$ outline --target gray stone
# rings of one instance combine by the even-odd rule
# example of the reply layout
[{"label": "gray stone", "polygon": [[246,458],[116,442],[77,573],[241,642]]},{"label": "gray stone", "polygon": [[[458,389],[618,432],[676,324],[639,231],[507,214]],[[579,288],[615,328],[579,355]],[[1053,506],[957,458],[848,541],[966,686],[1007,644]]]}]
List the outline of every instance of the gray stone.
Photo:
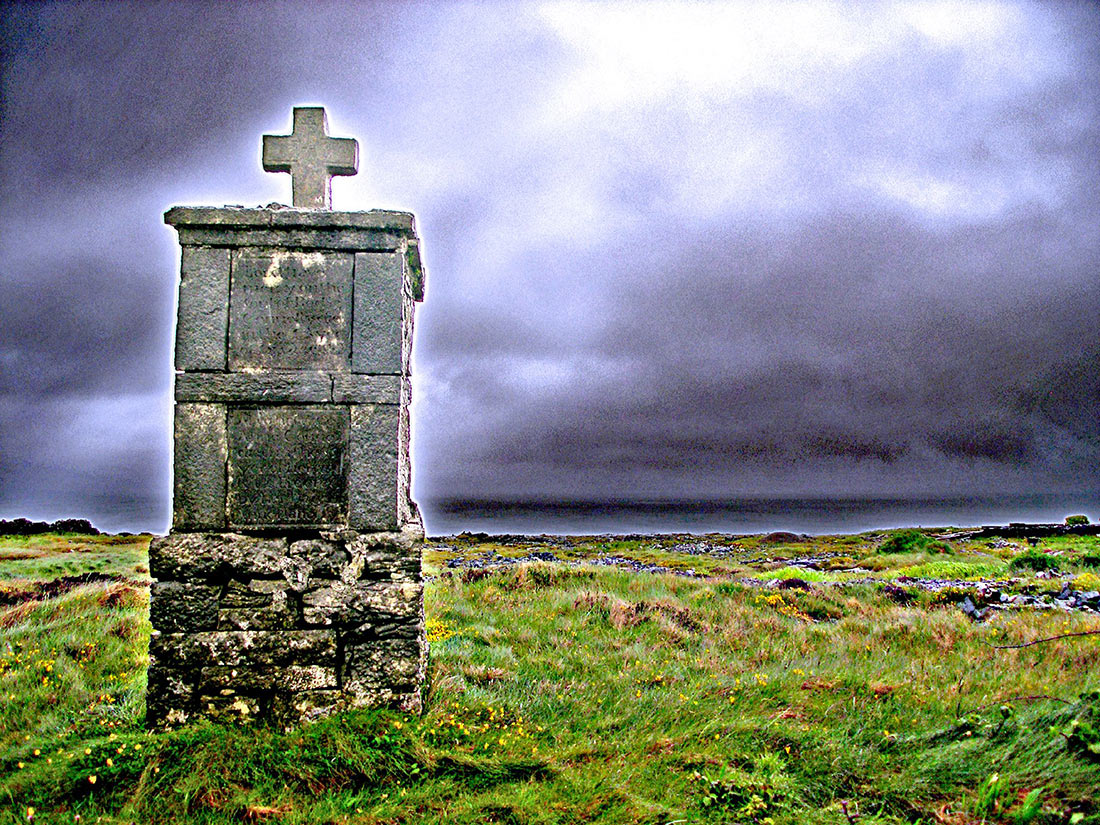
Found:
[{"label": "gray stone", "polygon": [[177,375],[175,383],[175,397],[177,401],[193,402],[294,403],[324,403],[332,400],[332,376],[322,372],[300,372],[227,373],[184,373]]},{"label": "gray stone", "polygon": [[320,525],[346,523],[348,458],[345,447],[348,442],[348,412],[344,407],[308,406],[234,408],[229,411],[228,436],[228,513],[230,524],[236,526]]},{"label": "gray stone", "polygon": [[406,248],[406,270],[410,296],[414,301],[419,302],[424,300],[424,275],[423,266],[420,254],[419,241],[413,237],[408,240]]},{"label": "gray stone", "polygon": [[175,358],[176,368],[183,370],[224,370],[226,366],[226,346],[228,315],[227,295],[229,286],[230,263],[228,249],[184,247],[182,253]]},{"label": "gray stone", "polygon": [[232,371],[273,369],[288,370],[348,370],[351,346],[352,280],[352,256],[347,254],[294,250],[258,251],[241,249],[233,257],[230,303],[228,364]]},{"label": "gray stone", "polygon": [[304,721],[311,721],[354,705],[349,694],[341,690],[322,690],[307,690],[285,693],[280,693],[273,697],[271,711],[273,720],[281,724],[292,726]]},{"label": "gray stone", "polygon": [[272,227],[302,229],[341,229],[380,230],[415,239],[415,220],[412,213],[390,210],[338,211],[319,211],[284,207],[254,208],[227,206],[223,207],[172,207],[164,216],[165,223],[177,228],[194,227],[223,228],[268,228]]},{"label": "gray stone", "polygon": [[419,687],[412,687],[393,689],[385,687],[369,687],[363,684],[345,685],[344,689],[349,698],[351,707],[360,708],[391,707],[412,714],[420,714],[423,710],[423,701]]},{"label": "gray stone", "polygon": [[327,137],[327,120],[324,107],[295,107],[293,111],[293,128],[291,136],[263,135],[262,161],[265,171],[290,173],[292,177],[293,206],[320,209],[331,209],[331,177],[335,175],[353,175],[357,173],[358,145],[354,139]]},{"label": "gray stone", "polygon": [[367,692],[380,688],[388,688],[400,691],[413,687],[422,681],[424,663],[421,646],[418,641],[397,639],[349,645],[345,648],[342,677],[346,688],[354,692]]},{"label": "gray stone", "polygon": [[398,524],[403,525],[414,524],[422,528],[422,521],[417,507],[412,498],[412,470],[410,449],[411,441],[411,430],[410,411],[412,400],[412,391],[411,382],[406,376],[402,381],[402,392],[398,424],[397,456],[398,514]]},{"label": "gray stone", "polygon": [[216,614],[218,630],[293,629],[301,623],[301,607],[297,592],[292,590],[285,580],[256,579],[246,584],[235,580],[229,582]]},{"label": "gray stone", "polygon": [[415,621],[422,611],[423,587],[419,582],[359,582],[353,583],[335,582],[302,594],[303,618],[307,625],[353,627],[362,632],[367,632],[376,624],[386,624],[398,621]]},{"label": "gray stone", "polygon": [[213,404],[184,403],[176,405],[175,414],[174,490],[173,505],[173,527],[178,530],[222,529],[225,525],[225,472],[227,449],[225,407]]},{"label": "gray stone", "polygon": [[152,578],[205,583],[212,579],[236,578],[246,580],[258,577],[283,577],[288,567],[288,544],[286,538],[266,538],[229,534],[177,533],[162,537],[157,537],[150,542],[149,557],[150,574]]},{"label": "gray stone", "polygon": [[401,402],[401,377],[396,375],[380,375],[340,374],[332,374],[332,401],[339,404],[391,404],[396,405]]},{"label": "gray stone", "polygon": [[215,666],[241,667],[298,666],[311,665],[336,666],[336,636],[331,630],[315,629],[310,630],[281,631],[277,630],[215,631],[196,633],[153,633],[150,642],[150,656],[158,665],[179,668],[199,668]]},{"label": "gray stone", "polygon": [[392,405],[355,405],[351,409],[348,525],[354,529],[392,531],[398,527],[398,441],[399,407]]},{"label": "gray stone", "polygon": [[161,632],[189,632],[215,630],[218,623],[218,600],[220,588],[215,586],[188,584],[172,581],[152,582],[150,597],[150,622]]},{"label": "gray stone", "polygon": [[310,665],[306,666],[287,665],[282,667],[257,667],[248,669],[219,666],[201,668],[198,686],[200,693],[207,694],[229,689],[248,692],[263,691],[296,691],[338,688],[338,680],[335,666]]},{"label": "gray stone", "polygon": [[393,640],[401,639],[410,640],[417,640],[423,635],[424,629],[422,625],[412,624],[406,618],[391,622],[377,622],[362,626],[348,633],[348,641]]},{"label": "gray stone", "polygon": [[307,570],[310,578],[339,579],[350,560],[350,555],[342,541],[334,541],[311,539],[293,542],[289,547],[290,556],[299,561],[301,567]]},{"label": "gray stone", "polygon": [[366,250],[379,251],[392,251],[405,249],[406,241],[402,235],[375,229],[348,229],[314,230],[287,228],[252,229],[244,228],[192,227],[182,226],[177,229],[181,245],[198,246],[289,248],[304,251],[329,250],[353,252]]},{"label": "gray stone", "polygon": [[369,580],[419,581],[421,573],[421,542],[424,534],[419,529],[413,528],[397,533],[378,533],[357,535],[347,543],[351,561],[341,577],[345,581],[364,579]]},{"label": "gray stone", "polygon": [[195,712],[197,705],[196,689],[191,674],[153,663],[148,670],[147,685],[147,701],[146,720],[149,725],[182,724],[188,721]]},{"label": "gray stone", "polygon": [[247,723],[255,721],[267,715],[269,703],[259,696],[246,695],[231,691],[226,691],[224,695],[216,696],[207,695],[202,697],[198,704],[203,716],[217,722],[224,723]]},{"label": "gray stone", "polygon": [[[178,232],[183,249],[177,343],[175,501],[172,533],[150,544],[150,571],[154,578],[147,720],[153,725],[180,724],[200,715],[234,721],[264,720],[291,725],[344,708],[386,704],[418,711],[426,664],[420,560],[424,532],[411,493],[409,382],[415,303],[423,297],[424,277],[413,217],[407,213],[273,207],[175,208],[164,217]],[[311,208],[337,160],[302,143],[299,128],[290,139],[268,138],[268,165],[292,171],[301,194],[304,177],[312,176]],[[302,109],[295,118],[324,144],[323,112]],[[312,170],[294,168],[302,160],[315,163]],[[275,155],[292,143],[295,155]]]},{"label": "gray stone", "polygon": [[352,371],[356,373],[379,374],[401,374],[404,339],[402,332],[402,313],[403,255],[395,253],[357,253],[354,262],[354,328],[352,346]]}]

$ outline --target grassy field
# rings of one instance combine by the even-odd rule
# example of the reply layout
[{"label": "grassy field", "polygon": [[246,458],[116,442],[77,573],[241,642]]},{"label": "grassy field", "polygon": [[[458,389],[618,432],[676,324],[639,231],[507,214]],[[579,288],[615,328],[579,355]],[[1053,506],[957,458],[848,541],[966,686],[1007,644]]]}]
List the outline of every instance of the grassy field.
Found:
[{"label": "grassy field", "polygon": [[[704,537],[498,541],[466,537],[430,543],[425,559],[431,664],[425,714],[417,718],[384,711],[345,714],[293,732],[194,725],[155,734],[143,730],[148,584],[145,537],[48,535],[0,540],[0,823],[259,823],[487,822],[514,823],[979,823],[1100,824],[1100,635],[1100,617],[1094,612],[1028,608],[996,610],[977,623],[957,607],[971,583],[997,579],[1005,593],[1037,594],[1100,589],[1097,537],[1053,537],[1030,549],[1025,541],[878,534],[800,539],[793,537]],[[509,562],[534,553],[553,554],[554,561]],[[654,566],[676,572],[640,572],[625,565]],[[921,579],[951,580],[925,590]]]}]

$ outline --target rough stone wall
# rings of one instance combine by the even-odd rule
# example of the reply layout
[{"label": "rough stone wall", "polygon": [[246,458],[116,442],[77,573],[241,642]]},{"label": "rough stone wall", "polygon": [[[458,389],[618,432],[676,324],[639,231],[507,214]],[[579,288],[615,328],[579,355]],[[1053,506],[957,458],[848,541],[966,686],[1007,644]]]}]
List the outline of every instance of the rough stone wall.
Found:
[{"label": "rough stone wall", "polygon": [[173,532],[150,545],[152,639],[146,721],[152,726],[180,724],[196,716],[293,724],[344,708],[387,704],[418,712],[426,658],[420,564],[423,529],[411,492],[409,405],[411,398],[410,362],[415,304],[424,294],[418,244],[410,214],[389,212],[343,213],[288,209],[176,208],[165,217],[179,231],[182,253],[177,332]]},{"label": "rough stone wall", "polygon": [[158,632],[152,637],[147,721],[154,725],[181,724],[196,716],[237,720],[268,719],[286,726],[344,708],[387,704],[418,712],[425,665],[422,580],[420,570],[421,532],[414,528],[399,533],[320,532],[310,537],[266,537],[216,533],[173,533],[150,543],[150,571],[153,578],[150,619]]}]

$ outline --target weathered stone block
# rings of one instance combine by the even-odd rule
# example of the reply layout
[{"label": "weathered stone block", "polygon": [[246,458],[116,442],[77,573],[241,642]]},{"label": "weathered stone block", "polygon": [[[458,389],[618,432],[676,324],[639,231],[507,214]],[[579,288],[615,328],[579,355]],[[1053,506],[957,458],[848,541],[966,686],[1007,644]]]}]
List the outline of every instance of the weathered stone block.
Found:
[{"label": "weathered stone block", "polygon": [[183,247],[182,254],[175,358],[176,368],[182,370],[222,370],[226,368],[228,304],[225,299],[229,286],[230,264],[229,249]]},{"label": "weathered stone block", "polygon": [[351,252],[366,250],[390,251],[400,249],[404,246],[405,240],[400,234],[372,229],[339,229],[227,228],[178,226],[179,244],[184,245],[228,247],[289,248],[300,250],[341,250]]},{"label": "weathered stone block", "polygon": [[348,525],[354,529],[390,531],[397,529],[398,469],[398,440],[399,408],[395,405],[357,405],[351,407]]},{"label": "weathered stone block", "polygon": [[304,721],[311,721],[349,707],[353,704],[350,695],[341,690],[320,689],[277,694],[273,697],[271,709],[272,718],[279,724],[296,725]]},{"label": "weathered stone block", "polygon": [[423,531],[415,527],[396,532],[357,534],[347,543],[351,561],[340,577],[346,581],[362,579],[405,581],[420,581]]},{"label": "weathered stone block", "polygon": [[164,218],[166,223],[177,228],[190,226],[199,227],[231,227],[250,228],[263,227],[316,228],[320,229],[349,227],[368,230],[383,230],[407,235],[415,232],[414,215],[408,212],[388,210],[372,210],[350,211],[300,209],[287,207],[269,208],[254,208],[227,206],[221,207],[194,207],[178,206],[166,211]]},{"label": "weathered stone block", "polygon": [[332,377],[332,401],[336,403],[361,404],[399,404],[401,399],[401,380],[399,376],[346,374],[334,373]]},{"label": "weathered stone block", "polygon": [[293,725],[343,708],[388,704],[419,711],[425,660],[420,553],[423,530],[410,495],[409,429],[410,367],[415,302],[423,298],[423,277],[412,215],[391,212],[347,213],[312,209],[176,208],[165,216],[177,228],[183,249],[177,346],[175,503],[172,534],[150,543],[152,594],[148,718],[153,725],[182,723],[197,716],[239,721],[266,719]]},{"label": "weathered stone block", "polygon": [[305,630],[291,631],[251,630],[247,631],[214,631],[198,633],[153,633],[150,642],[150,656],[158,665],[179,668],[199,668],[216,666],[253,667],[319,665],[332,667],[336,665],[336,635],[330,630]]},{"label": "weathered stone block", "polygon": [[260,577],[285,577],[288,568],[293,569],[288,556],[288,541],[284,538],[264,538],[231,534],[172,533],[167,536],[154,538],[150,543],[149,557],[150,575],[154,578],[205,583],[210,580],[232,577],[244,580]]},{"label": "weathered stone block", "polygon": [[325,403],[330,401],[332,396],[332,378],[323,372],[263,372],[259,373],[185,373],[177,375],[175,385],[175,396],[177,401],[227,402],[244,403]]},{"label": "weathered stone block", "polygon": [[321,525],[345,522],[348,505],[347,487],[348,459],[345,446],[348,442],[348,410],[342,407],[312,406],[230,408],[228,416],[228,516],[232,526]]},{"label": "weathered stone block", "polygon": [[158,630],[169,633],[214,630],[218,624],[218,605],[220,587],[169,581],[159,581],[152,584],[150,598],[150,621]]},{"label": "weathered stone block", "polygon": [[193,714],[197,706],[197,701],[193,674],[155,664],[148,669],[146,722],[151,725],[184,724]]},{"label": "weathered stone block", "polygon": [[317,539],[309,539],[292,542],[289,549],[290,556],[299,562],[299,569],[307,570],[310,579],[339,579],[350,560],[350,554],[343,541],[333,541]]},{"label": "weathered stone block", "polygon": [[382,687],[369,687],[365,685],[357,684],[350,687],[345,686],[345,691],[350,698],[349,707],[366,708],[383,707],[396,708],[409,714],[420,714],[423,709],[423,698],[419,687],[408,687],[391,689]]},{"label": "weathered stone block", "polygon": [[411,379],[403,376],[401,384],[401,402],[399,408],[397,453],[398,515],[398,524],[403,525],[415,524],[422,529],[422,522],[418,508],[412,498],[411,428],[410,411],[412,400],[412,390]]},{"label": "weathered stone block", "polygon": [[400,619],[391,622],[377,621],[363,625],[346,632],[345,637],[348,641],[356,643],[377,640],[384,640],[399,639],[414,640],[424,636],[424,626],[422,622],[413,623],[406,619]]},{"label": "weathered stone block", "polygon": [[223,666],[204,667],[201,671],[197,688],[203,696],[226,690],[249,692],[273,691],[280,692],[338,688],[337,672],[335,666],[310,665],[306,666],[289,665],[280,667],[264,667],[238,668]]},{"label": "weathered stone block", "polygon": [[345,688],[353,692],[368,692],[381,688],[402,691],[420,684],[423,676],[424,661],[419,640],[394,639],[360,644],[347,645],[345,649],[342,675]]},{"label": "weathered stone block", "polygon": [[286,581],[258,579],[247,583],[230,581],[222,598],[217,613],[217,629],[228,630],[293,629],[301,623],[301,609],[297,593],[291,590]]},{"label": "weathered stone block", "polygon": [[173,527],[178,530],[222,529],[225,525],[225,469],[227,450],[225,406],[214,404],[176,404],[175,413],[174,490],[173,503]]},{"label": "weathered stone block", "polygon": [[268,716],[270,709],[270,697],[241,694],[234,690],[226,690],[223,695],[214,696],[210,695],[203,695],[198,704],[203,716],[217,722],[226,723],[248,723]]},{"label": "weathered stone block", "polygon": [[402,350],[404,338],[402,334],[402,308],[403,255],[397,252],[385,253],[356,253],[354,263],[354,314],[355,320],[352,345],[352,371],[356,373],[381,374],[402,374]]},{"label": "weathered stone block", "polygon": [[418,582],[360,582],[352,583],[336,582],[307,592],[302,595],[304,621],[307,625],[320,626],[362,627],[368,625],[414,620],[418,617],[422,609],[423,585]]}]

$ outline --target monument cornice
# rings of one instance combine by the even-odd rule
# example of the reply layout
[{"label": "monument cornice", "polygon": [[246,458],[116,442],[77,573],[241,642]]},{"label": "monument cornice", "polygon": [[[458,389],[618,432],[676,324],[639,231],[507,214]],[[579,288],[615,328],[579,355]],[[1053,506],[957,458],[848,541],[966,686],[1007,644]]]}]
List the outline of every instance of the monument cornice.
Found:
[{"label": "monument cornice", "polygon": [[413,213],[392,210],[341,211],[310,209],[274,205],[266,207],[240,207],[174,206],[164,214],[164,222],[172,226],[192,228],[209,227],[241,229],[372,229],[415,236],[415,222]]}]

